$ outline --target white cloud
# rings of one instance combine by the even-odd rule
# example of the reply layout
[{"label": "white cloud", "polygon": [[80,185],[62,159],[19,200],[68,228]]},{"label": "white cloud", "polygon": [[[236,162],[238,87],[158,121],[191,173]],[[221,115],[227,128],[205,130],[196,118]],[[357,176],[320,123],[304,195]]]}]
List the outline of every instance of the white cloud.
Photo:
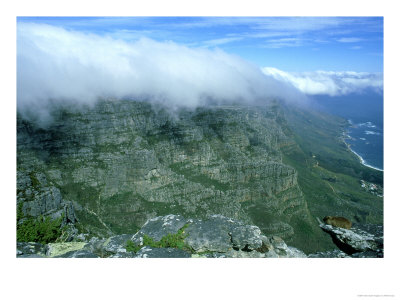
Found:
[{"label": "white cloud", "polygon": [[298,47],[303,45],[305,40],[301,38],[280,38],[278,39],[272,39],[265,41],[267,42],[264,46],[264,47],[269,48],[273,48],[292,47]]},{"label": "white cloud", "polygon": [[45,116],[48,112],[48,107],[53,104],[73,103],[78,105],[83,104],[92,104],[100,97],[130,97],[143,100],[162,102],[169,107],[194,107],[206,104],[210,99],[221,103],[235,101],[250,103],[262,101],[272,97],[297,98],[299,93],[288,85],[264,75],[259,68],[237,57],[218,50],[191,48],[171,42],[158,42],[144,38],[131,42],[117,40],[109,36],[105,37],[73,31],[47,25],[19,23],[17,30],[17,82],[18,110],[22,112],[35,110]]},{"label": "white cloud", "polygon": [[242,40],[242,37],[226,37],[228,38],[223,38],[210,40],[204,41],[202,44],[209,47],[213,47],[224,44],[230,43],[236,41]]},{"label": "white cloud", "polygon": [[352,37],[345,37],[347,38],[343,38],[337,39],[338,42],[345,43],[354,43],[359,42],[364,40],[362,38]]},{"label": "white cloud", "polygon": [[272,67],[266,67],[261,70],[267,75],[283,82],[289,83],[302,92],[309,95],[326,94],[332,96],[344,95],[346,94],[360,92],[368,88],[371,88],[377,91],[382,91],[383,87],[383,75],[380,73],[354,72],[349,71],[343,72],[321,71],[310,72],[292,73],[285,72]]}]

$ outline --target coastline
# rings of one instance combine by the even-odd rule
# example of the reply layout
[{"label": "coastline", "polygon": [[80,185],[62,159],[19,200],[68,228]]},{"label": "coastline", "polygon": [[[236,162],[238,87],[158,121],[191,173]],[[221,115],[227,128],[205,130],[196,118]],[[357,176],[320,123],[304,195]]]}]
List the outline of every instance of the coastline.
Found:
[{"label": "coastline", "polygon": [[384,170],[370,165],[366,163],[366,162],[362,157],[361,155],[360,155],[352,149],[351,148],[350,143],[349,145],[346,141],[347,138],[352,138],[346,133],[348,132],[343,132],[344,137],[343,140],[343,141],[346,145],[348,149],[358,157],[362,165],[363,165],[370,168],[383,172]]}]

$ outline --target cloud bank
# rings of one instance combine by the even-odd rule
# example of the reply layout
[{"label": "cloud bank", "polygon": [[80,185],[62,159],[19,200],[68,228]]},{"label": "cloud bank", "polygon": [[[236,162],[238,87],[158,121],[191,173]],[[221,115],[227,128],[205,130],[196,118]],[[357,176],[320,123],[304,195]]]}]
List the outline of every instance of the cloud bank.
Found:
[{"label": "cloud bank", "polygon": [[371,89],[377,92],[382,92],[383,88],[383,73],[351,72],[352,71],[343,72],[323,71],[292,73],[285,72],[275,68],[270,67],[266,67],[261,69],[266,75],[276,79],[290,84],[305,94],[310,95],[327,94],[325,95],[336,96],[362,92],[367,89]]},{"label": "cloud bank", "polygon": [[22,113],[34,111],[44,117],[49,114],[48,107],[60,104],[91,105],[101,98],[122,98],[127,97],[140,100],[160,102],[170,108],[185,107],[192,108],[207,104],[210,100],[218,103],[237,102],[253,103],[271,98],[301,98],[300,93],[285,83],[264,75],[259,68],[236,56],[231,55],[217,49],[213,50],[187,47],[171,42],[159,42],[149,39],[143,38],[133,42],[128,42],[110,37],[75,31],[69,31],[59,27],[28,23],[18,23],[17,30],[17,97],[18,111]]}]

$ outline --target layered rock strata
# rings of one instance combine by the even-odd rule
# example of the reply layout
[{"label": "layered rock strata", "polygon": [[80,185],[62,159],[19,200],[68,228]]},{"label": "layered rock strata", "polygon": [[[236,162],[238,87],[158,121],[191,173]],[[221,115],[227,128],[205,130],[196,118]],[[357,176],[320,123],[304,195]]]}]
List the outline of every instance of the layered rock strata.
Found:
[{"label": "layered rock strata", "polygon": [[220,214],[258,226],[263,234],[279,236],[290,242],[294,235],[306,234],[298,228],[313,226],[306,202],[297,182],[297,173],[295,169],[283,163],[280,147],[294,143],[285,134],[277,121],[278,114],[275,106],[257,107],[219,107],[172,113],[152,108],[149,104],[131,101],[103,101],[91,108],[80,110],[67,109],[54,111],[53,121],[44,129],[18,116],[17,131],[17,148],[18,202],[23,204],[23,212],[29,215],[65,213],[67,223],[78,219],[84,232],[101,237],[125,233],[134,234],[149,218],[166,214],[179,214],[187,218],[204,218],[214,214]]}]

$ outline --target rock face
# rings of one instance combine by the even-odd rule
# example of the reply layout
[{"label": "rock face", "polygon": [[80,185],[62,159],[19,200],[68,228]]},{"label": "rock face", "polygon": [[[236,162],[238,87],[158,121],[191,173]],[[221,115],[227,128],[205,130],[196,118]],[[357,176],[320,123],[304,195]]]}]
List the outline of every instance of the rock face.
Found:
[{"label": "rock face", "polygon": [[63,240],[72,240],[73,236],[77,234],[77,230],[74,226],[76,219],[75,211],[72,202],[64,200],[59,189],[47,180],[46,175],[35,168],[28,168],[25,171],[17,170],[17,204],[20,208],[23,216],[20,222],[24,222],[26,217],[35,217],[42,216],[49,217],[54,220],[60,218],[62,218],[61,226],[65,227]]},{"label": "rock face", "polygon": [[[282,161],[281,146],[295,143],[284,132],[278,120],[282,119],[276,106],[254,107],[219,107],[178,112],[174,114],[161,110],[155,110],[149,104],[131,101],[102,101],[92,108],[76,111],[72,109],[54,111],[53,121],[47,128],[39,128],[34,123],[17,116],[17,159],[18,203],[22,204],[24,214],[34,216],[41,214],[59,216],[64,212],[66,223],[74,223],[77,218],[87,233],[101,237],[125,233],[133,234],[150,218],[171,213],[188,218],[205,218],[214,214],[219,214],[258,226],[263,234],[279,236],[290,242],[295,235],[299,237],[308,234],[296,228],[319,228],[312,221],[304,198],[297,181],[297,171]],[[235,247],[243,248],[242,242],[249,247],[256,247],[253,241],[240,241],[236,239],[241,234],[233,231]],[[251,234],[252,228],[246,227],[246,233]],[[226,244],[232,238],[227,236]]]},{"label": "rock face", "polygon": [[[348,229],[336,227],[326,224],[321,223],[320,226],[323,230],[330,234],[333,240],[340,249],[347,254],[356,257],[383,257],[383,227],[378,225],[372,225],[366,226],[361,225],[362,228],[368,228],[369,232],[362,229],[356,225],[352,230]],[[370,229],[375,228],[372,230]]]},{"label": "rock face", "polygon": [[[257,226],[246,225],[239,221],[219,215],[213,215],[209,219],[201,220],[186,219],[178,215],[168,215],[162,217],[158,217],[148,220],[145,224],[135,235],[125,234],[103,239],[93,238],[86,242],[53,243],[46,245],[31,243],[17,243],[17,257],[42,257],[65,258],[94,258],[99,257],[122,258],[181,258],[198,257],[221,258],[273,258],[286,257],[303,258],[307,256],[297,248],[290,247],[279,237],[269,237],[262,235],[260,230]],[[177,234],[182,227],[186,228],[183,232],[185,245],[183,249],[175,248],[152,247],[143,244],[145,235],[159,241],[168,234]],[[129,240],[138,246],[136,253],[127,251],[127,244]]]}]

